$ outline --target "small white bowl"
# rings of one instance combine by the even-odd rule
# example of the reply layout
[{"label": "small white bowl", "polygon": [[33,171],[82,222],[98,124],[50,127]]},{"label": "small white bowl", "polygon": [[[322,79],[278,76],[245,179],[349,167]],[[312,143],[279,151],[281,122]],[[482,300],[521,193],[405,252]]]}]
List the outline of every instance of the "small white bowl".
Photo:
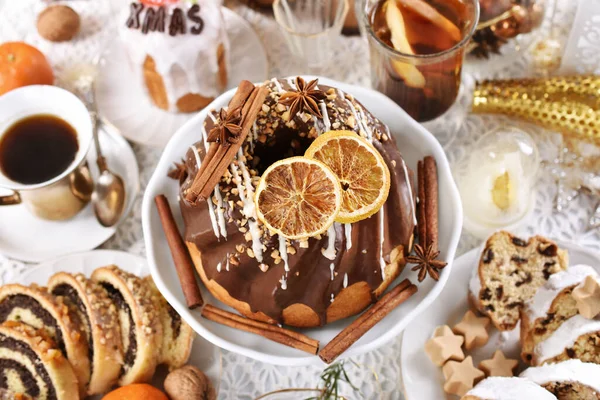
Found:
[{"label": "small white bowl", "polygon": [[[236,90],[232,89],[222,95],[178,130],[166,147],[145,192],[142,213],[142,220],[148,261],[152,275],[161,293],[192,328],[207,340],[225,349],[265,362],[282,365],[296,366],[323,363],[319,358],[251,334],[220,325],[202,318],[198,310],[190,311],[186,306],[171,256],[154,203],[154,196],[164,194],[169,200],[179,226],[184,227],[178,207],[178,183],[166,176],[174,161],[179,161],[191,145],[199,140],[199,130],[209,110],[226,106]],[[379,119],[388,125],[408,166],[416,171],[417,161],[432,154],[438,162],[440,199],[439,244],[442,258],[448,261],[448,265],[442,272],[438,283],[429,278],[418,285],[419,291],[407,301],[392,312],[344,353],[343,357],[355,356],[381,347],[400,334],[414,318],[428,307],[439,294],[446,283],[450,274],[462,227],[462,209],[457,188],[453,180],[448,161],[441,146],[432,134],[411,118],[389,98],[375,91],[319,77],[319,83],[339,88],[353,95]],[[319,328],[302,330],[308,335],[320,341],[323,346],[355,319],[348,318]],[[407,266],[397,281],[407,278],[417,284],[417,275]],[[202,286],[202,292],[206,302],[222,306]],[[315,77],[304,77],[309,80]]]}]

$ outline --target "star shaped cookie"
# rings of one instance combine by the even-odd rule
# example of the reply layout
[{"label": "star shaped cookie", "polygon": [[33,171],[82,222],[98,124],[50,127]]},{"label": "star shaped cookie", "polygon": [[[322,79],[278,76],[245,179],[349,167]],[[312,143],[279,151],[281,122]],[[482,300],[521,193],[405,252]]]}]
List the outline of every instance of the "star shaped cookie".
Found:
[{"label": "star shaped cookie", "polygon": [[511,359],[507,359],[501,350],[496,350],[492,358],[487,360],[482,361],[479,365],[479,369],[485,372],[487,376],[512,377],[514,376],[514,371],[518,364],[518,360]]},{"label": "star shaped cookie", "polygon": [[461,347],[464,341],[463,336],[455,335],[448,326],[440,326],[434,332],[434,337],[425,343],[425,351],[434,364],[441,367],[447,360],[455,360],[459,361],[464,360],[464,354]]},{"label": "star shaped cookie", "polygon": [[576,301],[579,312],[582,316],[588,319],[594,319],[600,312],[600,282],[590,275],[586,277],[583,283],[578,286],[573,290],[572,295]]},{"label": "star shaped cookie", "polygon": [[489,335],[487,331],[487,327],[490,323],[490,319],[486,317],[477,317],[473,312],[469,310],[458,324],[454,326],[453,331],[464,336],[466,349],[468,350],[485,345],[489,339]]},{"label": "star shaped cookie", "polygon": [[485,377],[484,372],[474,367],[472,357],[469,356],[461,362],[453,361],[448,361],[443,367],[442,371],[446,381],[443,387],[445,392],[449,394],[453,394],[459,396],[463,396],[471,389],[482,379]]}]

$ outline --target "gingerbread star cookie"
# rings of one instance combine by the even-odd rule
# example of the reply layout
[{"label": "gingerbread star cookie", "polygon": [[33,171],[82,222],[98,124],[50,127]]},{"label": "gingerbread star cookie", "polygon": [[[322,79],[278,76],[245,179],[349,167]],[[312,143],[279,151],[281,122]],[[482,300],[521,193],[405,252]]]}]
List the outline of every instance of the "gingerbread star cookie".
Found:
[{"label": "gingerbread star cookie", "polygon": [[487,327],[490,323],[490,319],[486,317],[477,317],[473,312],[469,310],[458,324],[454,326],[453,331],[464,336],[466,349],[468,350],[485,345],[489,339],[489,335],[487,331]]},{"label": "gingerbread star cookie", "polygon": [[587,276],[584,282],[575,288],[571,294],[576,301],[579,314],[588,319],[594,319],[600,312],[600,282],[592,276]]},{"label": "gingerbread star cookie", "polygon": [[455,335],[448,326],[437,327],[434,333],[434,337],[426,342],[425,347],[425,351],[434,364],[441,367],[447,360],[453,360],[462,361],[465,357],[461,347],[464,341],[463,336]]},{"label": "gingerbread star cookie", "polygon": [[507,359],[501,350],[497,350],[494,354],[492,358],[487,360],[482,361],[479,365],[479,369],[485,372],[487,376],[512,377],[514,376],[514,371],[518,365],[518,360],[511,359]]},{"label": "gingerbread star cookie", "polygon": [[446,393],[459,396],[463,396],[471,389],[482,379],[485,377],[484,372],[474,367],[472,357],[469,356],[460,362],[454,361],[448,361],[443,367],[442,371],[446,381],[443,388]]}]

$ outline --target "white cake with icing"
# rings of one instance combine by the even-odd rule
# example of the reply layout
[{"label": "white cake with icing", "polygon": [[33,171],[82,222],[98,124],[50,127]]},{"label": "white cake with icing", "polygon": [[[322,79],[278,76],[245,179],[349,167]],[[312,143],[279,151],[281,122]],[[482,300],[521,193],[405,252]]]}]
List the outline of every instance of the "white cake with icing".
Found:
[{"label": "white cake with icing", "polygon": [[227,79],[229,46],[220,4],[217,0],[144,0],[129,3],[121,16],[119,33],[128,54],[132,68],[147,91],[154,105],[165,110],[177,112],[192,112],[203,108],[225,90]]},{"label": "white cake with icing", "polygon": [[479,383],[464,396],[463,395],[462,400],[513,400],[517,399],[546,400],[555,400],[558,398],[537,384],[527,379],[514,377],[489,377]]},{"label": "white cake with icing", "polygon": [[544,365],[539,367],[531,367],[524,371],[520,376],[528,379],[542,386],[547,390],[553,393],[560,399],[595,400],[600,398],[600,365],[592,363],[584,363],[579,360],[569,360],[560,363]]},{"label": "white cake with icing", "polygon": [[[526,302],[521,313],[521,329],[522,357],[525,362],[536,365],[549,361],[561,361],[571,358],[590,357],[590,355],[584,355],[587,346],[581,347],[581,344],[577,344],[581,336],[585,336],[593,342],[600,340],[593,334],[600,328],[599,321],[589,320],[579,315],[576,301],[572,295],[572,291],[590,275],[598,279],[598,274],[594,268],[586,265],[576,265],[551,276],[545,284],[538,290],[533,298]],[[587,359],[591,361],[597,360],[600,354]]]}]

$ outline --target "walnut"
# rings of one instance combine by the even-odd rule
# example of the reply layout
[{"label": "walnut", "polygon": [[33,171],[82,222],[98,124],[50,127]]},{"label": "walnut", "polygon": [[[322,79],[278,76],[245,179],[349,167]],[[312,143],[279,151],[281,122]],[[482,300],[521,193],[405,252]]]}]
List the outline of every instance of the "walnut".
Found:
[{"label": "walnut", "polygon": [[216,395],[214,387],[210,381],[202,371],[195,367],[188,365],[175,370],[168,374],[164,382],[164,387],[171,400],[216,400]]},{"label": "walnut", "polygon": [[50,41],[57,42],[69,41],[75,37],[79,31],[81,23],[79,15],[71,8],[65,5],[51,5],[45,9],[39,14],[37,22],[37,28],[40,35],[44,38]]}]

